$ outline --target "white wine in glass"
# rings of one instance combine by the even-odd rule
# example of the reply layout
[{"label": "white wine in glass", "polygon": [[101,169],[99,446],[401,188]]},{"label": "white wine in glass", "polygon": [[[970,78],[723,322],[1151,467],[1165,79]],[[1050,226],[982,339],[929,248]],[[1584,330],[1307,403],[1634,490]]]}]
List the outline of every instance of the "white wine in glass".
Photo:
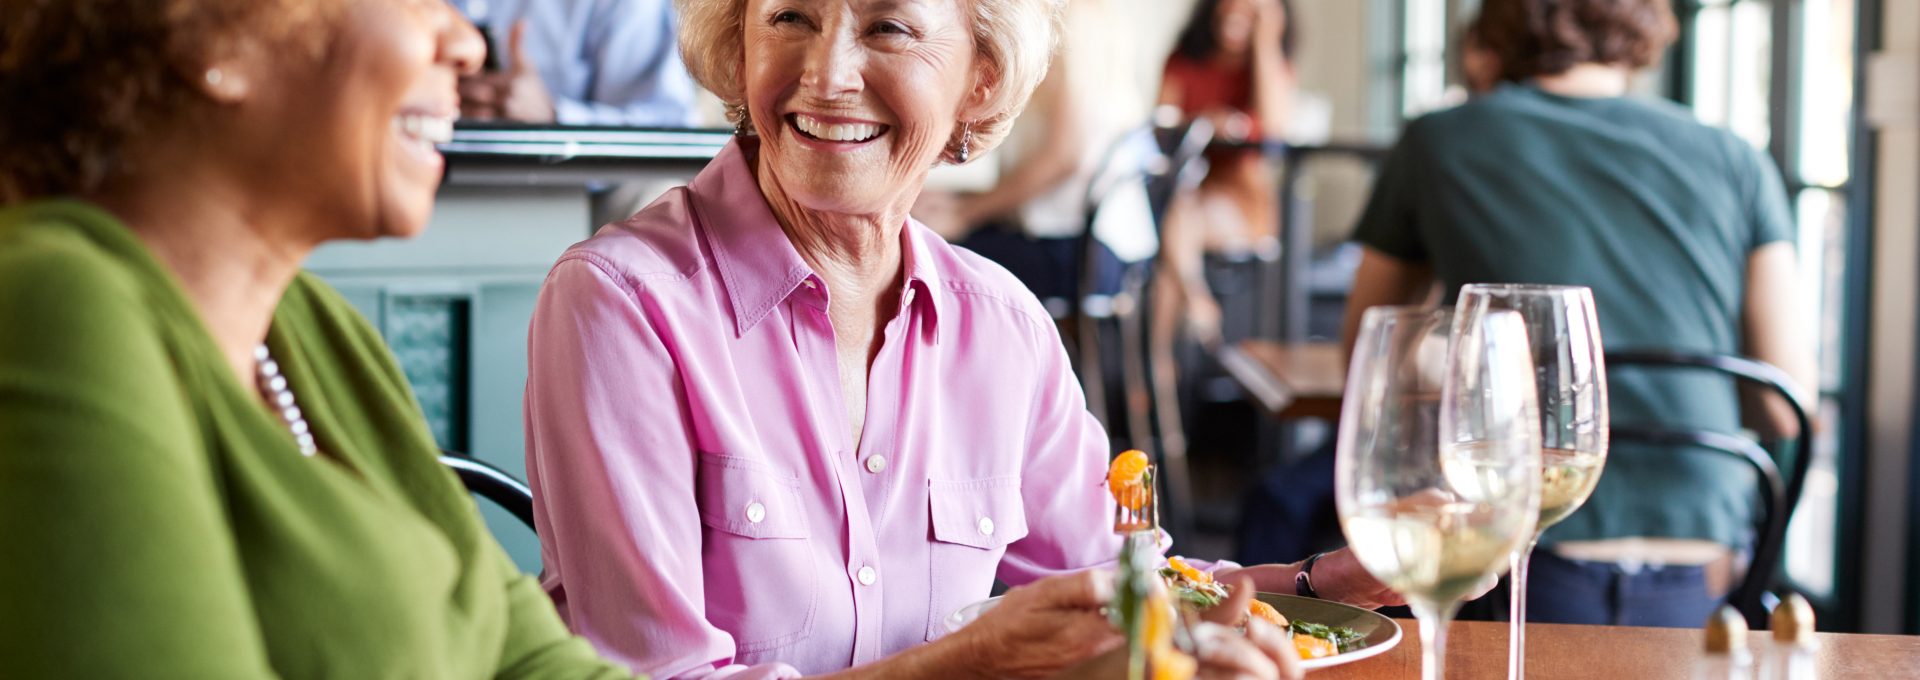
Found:
[{"label": "white wine in glass", "polygon": [[[1606,461],[1609,418],[1603,344],[1591,291],[1586,287],[1518,284],[1468,284],[1462,288],[1457,305],[1459,322],[1470,322],[1474,317],[1494,311],[1519,312],[1526,327],[1534,363],[1542,443],[1542,497],[1537,532],[1542,532],[1573,514],[1595,490]],[[1538,533],[1512,556],[1510,588],[1510,631],[1509,680],[1525,677],[1525,630],[1528,563],[1539,537]]]},{"label": "white wine in glass", "polygon": [[1487,587],[1507,567],[1510,554],[1533,537],[1540,503],[1539,446],[1530,358],[1518,314],[1485,314],[1472,327],[1456,333],[1451,311],[1383,306],[1365,311],[1350,370],[1340,425],[1336,463],[1336,500],[1342,527],[1354,556],[1369,573],[1406,599],[1420,621],[1424,679],[1444,677],[1445,631],[1461,600]]}]

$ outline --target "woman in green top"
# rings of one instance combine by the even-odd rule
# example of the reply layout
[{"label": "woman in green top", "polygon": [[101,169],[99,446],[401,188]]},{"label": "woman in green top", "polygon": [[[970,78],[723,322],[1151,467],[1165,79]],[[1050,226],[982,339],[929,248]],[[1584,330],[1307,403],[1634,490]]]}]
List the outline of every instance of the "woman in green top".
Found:
[{"label": "woman in green top", "polygon": [[447,134],[457,109],[456,79],[483,59],[479,35],[441,0],[5,0],[0,9],[0,241],[0,606],[0,676],[11,678],[549,678],[631,677],[565,630],[537,583],[514,568],[488,534],[459,483],[436,463],[436,450],[405,382],[376,333],[334,292],[297,268],[316,244],[333,239],[413,235],[425,225],[443,166],[431,143]]}]

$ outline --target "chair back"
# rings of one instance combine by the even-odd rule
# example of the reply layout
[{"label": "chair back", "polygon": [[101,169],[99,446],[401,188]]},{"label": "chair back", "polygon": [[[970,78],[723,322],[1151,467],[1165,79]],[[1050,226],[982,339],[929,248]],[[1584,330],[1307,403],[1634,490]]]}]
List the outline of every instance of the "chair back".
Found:
[{"label": "chair back", "polygon": [[523,523],[530,530],[534,530],[533,497],[529,487],[499,468],[467,456],[443,452],[439,459],[441,463],[452,470],[471,493],[498,505]]},{"label": "chair back", "polygon": [[1785,477],[1771,455],[1752,438],[1708,430],[1613,424],[1610,428],[1612,442],[1628,441],[1670,447],[1693,446],[1729,454],[1751,465],[1758,474],[1763,511],[1755,520],[1753,555],[1746,574],[1728,594],[1727,601],[1738,609],[1756,629],[1767,627],[1767,597],[1775,584],[1791,517],[1801,498],[1811,464],[1810,421],[1806,405],[1799,399],[1792,378],[1779,368],[1763,362],[1737,356],[1665,350],[1632,350],[1606,353],[1605,362],[1611,372],[1623,367],[1699,371],[1722,374],[1740,383],[1754,385],[1777,395],[1790,406],[1799,427],[1790,447]]}]

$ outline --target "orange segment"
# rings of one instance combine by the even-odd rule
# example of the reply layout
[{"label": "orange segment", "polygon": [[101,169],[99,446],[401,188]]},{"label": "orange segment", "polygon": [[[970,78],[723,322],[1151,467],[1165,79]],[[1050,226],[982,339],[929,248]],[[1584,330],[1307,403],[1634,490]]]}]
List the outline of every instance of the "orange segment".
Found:
[{"label": "orange segment", "polygon": [[1214,581],[1211,575],[1189,565],[1182,557],[1176,556],[1168,558],[1168,566],[1180,574],[1189,581],[1195,583],[1210,583]]},{"label": "orange segment", "polygon": [[1128,450],[1116,457],[1111,463],[1108,478],[1109,491],[1120,505],[1131,510],[1139,510],[1146,504],[1147,496],[1144,475],[1149,463],[1147,456],[1139,450]]},{"label": "orange segment", "polygon": [[1278,627],[1285,629],[1289,624],[1288,620],[1271,605],[1265,602],[1257,600],[1252,600],[1249,605],[1249,613],[1254,616]]},{"label": "orange segment", "polygon": [[1304,634],[1293,634],[1293,641],[1297,651],[1302,659],[1316,659],[1334,655],[1338,652],[1332,641]]}]

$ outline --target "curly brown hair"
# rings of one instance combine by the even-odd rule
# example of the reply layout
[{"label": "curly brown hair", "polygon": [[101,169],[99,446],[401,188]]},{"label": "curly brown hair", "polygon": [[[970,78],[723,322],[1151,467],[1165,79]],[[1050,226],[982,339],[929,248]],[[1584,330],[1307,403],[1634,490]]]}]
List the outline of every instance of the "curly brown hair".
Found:
[{"label": "curly brown hair", "polygon": [[139,159],[125,157],[128,142],[144,135],[162,134],[186,117],[207,109],[210,102],[202,89],[208,66],[248,41],[274,46],[276,54],[320,56],[329,31],[313,30],[341,4],[340,0],[0,0],[0,112],[0,205],[38,197],[91,193],[118,175],[135,169]]},{"label": "curly brown hair", "polygon": [[1656,64],[1676,34],[1677,24],[1668,0],[1485,0],[1470,30],[1480,44],[1496,58],[1501,68],[1500,79],[1516,81],[1562,73],[1580,63],[1599,63],[1639,69]]}]

